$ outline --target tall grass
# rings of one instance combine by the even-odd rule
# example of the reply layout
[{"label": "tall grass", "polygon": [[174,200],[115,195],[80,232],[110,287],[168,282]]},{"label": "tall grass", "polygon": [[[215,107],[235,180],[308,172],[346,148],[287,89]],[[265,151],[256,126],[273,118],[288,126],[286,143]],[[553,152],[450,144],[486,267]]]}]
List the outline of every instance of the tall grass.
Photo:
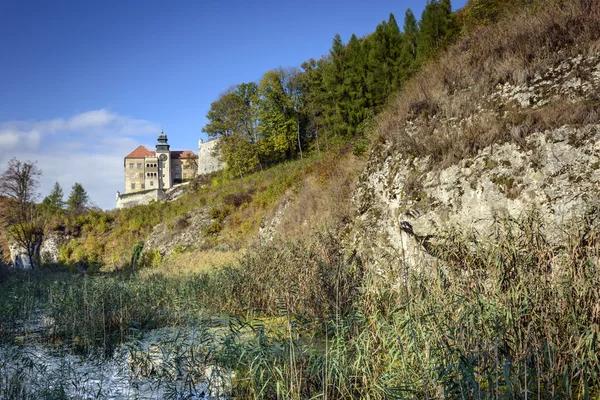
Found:
[{"label": "tall grass", "polygon": [[[348,296],[350,307],[328,307],[329,315],[319,320],[319,329],[302,313],[291,312],[311,303],[312,298],[278,286],[278,279],[287,273],[270,270],[248,286],[269,315],[284,316],[278,334],[266,335],[263,324],[254,325],[255,340],[245,340],[233,358],[239,390],[248,398],[479,398],[594,398],[600,394],[600,362],[598,358],[600,325],[599,263],[600,257],[600,214],[597,208],[591,209],[565,229],[560,246],[545,236],[543,224],[535,212],[518,220],[497,221],[495,235],[487,241],[476,240],[457,231],[441,232],[434,250],[437,259],[410,269],[401,255],[391,264],[386,278],[364,270],[359,287],[340,284],[341,291],[333,296]],[[346,263],[342,274],[328,276],[330,284],[354,277],[353,267]],[[272,260],[282,270],[294,271],[293,258]],[[262,261],[268,265],[268,253]],[[328,266],[336,271],[335,263]],[[280,304],[279,298],[289,299]]]},{"label": "tall grass", "polygon": [[[156,384],[184,389],[185,380],[175,380],[171,369],[179,367],[191,386],[203,379],[202,372],[217,368],[239,398],[269,399],[334,398],[408,399],[437,398],[593,398],[600,394],[600,362],[598,355],[598,336],[600,332],[600,240],[600,209],[592,207],[563,229],[562,237],[549,239],[539,216],[534,212],[518,220],[498,220],[493,235],[486,240],[455,230],[440,232],[428,250],[432,255],[416,266],[409,266],[401,254],[392,257],[388,269],[377,273],[363,269],[357,255],[343,253],[337,236],[321,232],[301,242],[274,242],[251,249],[238,263],[210,274],[134,277],[71,277],[62,281],[55,277],[33,280],[22,291],[1,290],[3,311],[12,304],[21,318],[36,307],[23,297],[40,299],[38,305],[45,304],[51,325],[46,338],[70,338],[89,347],[106,345],[106,340],[130,340],[131,358],[140,377],[154,378]],[[155,369],[142,367],[152,360],[131,341],[130,333],[164,325],[182,326],[203,315],[200,311],[236,314],[229,325],[211,333],[204,328],[193,340],[163,340],[155,345],[162,358]],[[2,328],[9,331],[8,317],[4,317]],[[156,375],[160,364],[163,372]]]}]

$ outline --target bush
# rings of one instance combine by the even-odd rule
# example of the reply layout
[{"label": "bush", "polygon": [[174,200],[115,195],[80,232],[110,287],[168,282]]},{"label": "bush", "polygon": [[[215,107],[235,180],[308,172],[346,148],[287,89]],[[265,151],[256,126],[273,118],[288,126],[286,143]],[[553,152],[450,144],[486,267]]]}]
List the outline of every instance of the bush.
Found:
[{"label": "bush", "polygon": [[143,253],[141,257],[140,266],[143,267],[148,267],[155,268],[159,266],[162,262],[163,258],[158,249],[152,249]]},{"label": "bush", "polygon": [[238,193],[236,194],[233,193],[226,195],[223,200],[226,205],[236,207],[234,208],[238,208],[243,204],[247,204],[252,202],[252,196],[248,193]]},{"label": "bush", "polygon": [[354,143],[353,149],[352,151],[355,156],[360,157],[364,156],[367,151],[369,147],[370,142],[366,139],[362,138],[357,140]]}]

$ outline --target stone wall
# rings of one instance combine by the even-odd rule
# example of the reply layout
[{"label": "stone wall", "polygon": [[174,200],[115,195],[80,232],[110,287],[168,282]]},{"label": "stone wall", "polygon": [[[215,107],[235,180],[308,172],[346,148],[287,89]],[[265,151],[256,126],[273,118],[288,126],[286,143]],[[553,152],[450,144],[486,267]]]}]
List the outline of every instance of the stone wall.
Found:
[{"label": "stone wall", "polygon": [[150,190],[143,192],[127,194],[120,195],[117,191],[116,204],[116,208],[118,209],[134,207],[136,206],[149,204],[152,201],[159,201],[164,199],[165,195],[164,191],[159,189],[154,190]]},{"label": "stone wall", "polygon": [[198,144],[198,175],[207,174],[224,168],[225,164],[220,159],[217,150],[218,139],[215,139],[204,142],[201,138]]}]

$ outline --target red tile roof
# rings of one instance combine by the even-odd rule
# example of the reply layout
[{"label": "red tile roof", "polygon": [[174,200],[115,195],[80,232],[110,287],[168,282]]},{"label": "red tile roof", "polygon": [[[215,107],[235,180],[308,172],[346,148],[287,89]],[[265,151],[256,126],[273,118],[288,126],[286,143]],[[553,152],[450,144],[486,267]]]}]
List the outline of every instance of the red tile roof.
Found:
[{"label": "red tile roof", "polygon": [[175,159],[179,159],[194,158],[198,156],[192,151],[186,150],[184,151],[171,151],[171,158]]},{"label": "red tile roof", "polygon": [[140,145],[140,146],[124,158],[138,158],[151,157],[155,156],[155,153]]}]

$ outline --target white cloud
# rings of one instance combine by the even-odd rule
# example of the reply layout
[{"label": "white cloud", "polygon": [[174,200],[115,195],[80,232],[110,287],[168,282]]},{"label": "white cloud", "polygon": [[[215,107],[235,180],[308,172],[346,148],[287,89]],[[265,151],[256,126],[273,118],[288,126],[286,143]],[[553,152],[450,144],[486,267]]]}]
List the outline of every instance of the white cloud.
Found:
[{"label": "white cloud", "polygon": [[3,149],[9,150],[15,147],[16,147],[19,142],[20,138],[19,132],[7,130],[3,131],[0,131],[0,147],[5,148]]},{"label": "white cloud", "polygon": [[116,114],[111,113],[104,109],[85,112],[74,116],[67,121],[66,125],[70,130],[77,131],[96,130],[105,127],[117,118]]},{"label": "white cloud", "polygon": [[15,157],[21,160],[36,161],[43,173],[40,189],[42,197],[48,194],[55,182],[60,182],[65,194],[65,201],[75,181],[82,184],[95,204],[105,209],[114,208],[116,190],[123,191],[123,157],[137,147],[141,142],[153,142],[154,137],[161,130],[158,125],[148,121],[121,115],[106,109],[99,109],[86,112],[69,117],[36,122],[20,121],[0,122],[0,173],[10,158]]}]

